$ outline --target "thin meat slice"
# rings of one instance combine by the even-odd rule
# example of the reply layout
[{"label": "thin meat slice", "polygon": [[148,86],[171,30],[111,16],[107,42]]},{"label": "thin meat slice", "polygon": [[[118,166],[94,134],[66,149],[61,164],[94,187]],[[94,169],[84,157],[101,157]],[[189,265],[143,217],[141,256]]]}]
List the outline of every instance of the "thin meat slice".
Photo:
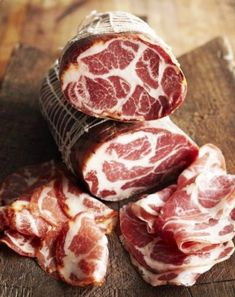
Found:
[{"label": "thin meat slice", "polygon": [[232,241],[215,246],[211,250],[206,252],[188,255],[179,250],[176,244],[169,244],[162,239],[159,234],[149,234],[146,222],[136,217],[132,210],[134,203],[122,208],[120,214],[121,239],[125,247],[130,254],[132,263],[137,266],[145,280],[154,286],[166,284],[187,285],[193,285],[200,274],[210,269],[214,265],[229,258],[234,251],[234,246]]},{"label": "thin meat slice", "polygon": [[16,201],[9,206],[8,205],[7,213],[8,225],[10,229],[17,231],[22,234],[30,236],[44,237],[46,233],[50,230],[51,226],[43,219],[39,216],[32,214],[29,208],[29,202],[20,200]]},{"label": "thin meat slice", "polygon": [[143,266],[130,255],[131,261],[134,266],[138,269],[142,277],[145,281],[153,286],[169,285],[186,286],[191,286],[195,284],[200,275],[211,269],[213,265],[203,266],[191,267],[186,270],[184,269],[179,269],[177,270],[158,273],[154,273],[150,271]]},{"label": "thin meat slice", "polygon": [[48,183],[36,189],[33,194],[30,201],[30,209],[33,214],[42,218],[46,221],[53,226],[57,227],[63,224],[68,218],[64,213],[61,208],[59,204],[57,194],[57,190],[60,186],[61,181],[61,177],[54,179]]},{"label": "thin meat slice", "polygon": [[7,205],[19,198],[26,201],[30,200],[31,195],[34,190],[38,187],[49,181],[53,178],[58,174],[58,169],[54,161],[51,161],[43,163],[24,167],[23,167],[7,177],[2,183],[0,187],[0,198],[3,202],[3,204]]},{"label": "thin meat slice", "polygon": [[132,204],[131,205],[131,210],[135,216],[141,220],[142,221],[146,222],[147,228],[148,233],[155,233],[159,228],[156,224],[161,210],[165,203],[170,197],[176,189],[177,187],[176,185],[172,185],[162,190],[155,193],[149,195],[145,195],[139,199],[139,200]]},{"label": "thin meat slice", "polygon": [[187,168],[181,173],[177,181],[178,187],[183,187],[183,186],[191,181],[199,174],[203,171],[217,171],[226,172],[226,166],[224,157],[220,149],[214,145],[212,144],[206,144],[201,147],[200,146],[199,154],[196,160]]},{"label": "thin meat slice", "polygon": [[96,224],[93,216],[89,213],[84,212],[78,214],[74,219],[65,224],[57,239],[56,250],[57,269],[62,279],[69,284],[76,286],[83,286],[91,284],[96,285],[100,285],[103,283],[107,268],[108,254],[108,242],[105,235]]},{"label": "thin meat slice", "polygon": [[107,12],[93,15],[86,19],[85,25],[81,26],[76,36],[70,40],[62,53],[60,60],[60,79],[63,92],[68,101],[78,110],[91,116],[109,118],[124,121],[138,121],[155,120],[170,114],[183,103],[186,93],[186,81],[178,63],[169,48],[145,22],[129,13],[121,12]]},{"label": "thin meat slice", "polygon": [[88,116],[78,111],[71,106],[62,94],[58,74],[58,64],[55,64],[53,68],[49,70],[48,74],[42,85],[40,101],[43,113],[50,127],[59,149],[68,168],[72,170],[84,184],[92,195],[106,201],[115,201],[125,199],[138,193],[143,193],[153,188],[159,188],[177,178],[180,173],[194,161],[198,153],[198,149],[195,143],[167,117],[154,121],[132,123],[126,123],[114,121],[109,121]]},{"label": "thin meat slice", "polygon": [[4,233],[3,237],[0,238],[0,242],[6,244],[9,248],[13,250],[17,253],[22,256],[33,257],[35,257],[35,253],[37,248],[40,244],[40,242],[39,238],[31,236],[24,235],[16,231],[12,230],[5,230]]},{"label": "thin meat slice", "polygon": [[78,213],[86,211],[93,214],[95,218],[97,224],[106,234],[111,232],[116,224],[117,220],[117,212],[104,204],[87,193],[83,192],[79,186],[75,184],[65,177],[61,181],[60,187],[57,188],[56,194],[58,198],[59,203],[65,214],[70,218],[75,217]]},{"label": "thin meat slice", "polygon": [[41,241],[39,246],[36,250],[35,256],[40,267],[46,272],[58,279],[59,275],[57,271],[56,258],[56,243],[58,235],[61,230],[60,228],[52,228]]},{"label": "thin meat slice", "polygon": [[224,173],[204,172],[197,176],[194,181],[175,191],[162,209],[161,214],[161,218],[164,223],[162,229],[163,235],[167,238],[171,233],[180,250],[186,253],[197,252],[209,249],[212,244],[219,244],[231,240],[235,233],[235,221],[233,216],[233,212],[235,207],[235,176]]}]

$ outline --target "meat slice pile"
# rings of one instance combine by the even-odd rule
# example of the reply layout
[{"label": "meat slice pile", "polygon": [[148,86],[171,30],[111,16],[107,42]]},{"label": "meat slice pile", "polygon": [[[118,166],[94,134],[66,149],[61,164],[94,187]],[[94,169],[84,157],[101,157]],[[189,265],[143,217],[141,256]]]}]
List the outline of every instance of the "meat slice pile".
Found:
[{"label": "meat slice pile", "polygon": [[138,123],[125,123],[93,118],[75,110],[69,104],[62,94],[58,77],[59,64],[56,64],[49,72],[42,86],[40,101],[43,113],[49,124],[51,130],[62,154],[65,162],[84,182],[91,193],[95,196],[104,200],[114,201],[128,198],[136,193],[145,192],[150,189],[157,186],[161,186],[178,177],[179,173],[194,161],[198,153],[198,149],[195,143],[167,117],[154,121]]},{"label": "meat slice pile", "polygon": [[[43,164],[26,167],[7,177],[1,186],[0,197],[5,205],[0,208],[0,228],[3,233],[0,238],[0,242],[5,244],[20,255],[35,258],[42,269],[53,276],[75,286],[82,286],[90,284],[102,284],[106,274],[108,259],[108,243],[106,235],[112,232],[117,220],[117,212],[113,210],[80,189],[68,172],[64,171],[63,166],[57,166],[53,161]],[[11,191],[8,190],[11,185]]]},{"label": "meat slice pile", "polygon": [[146,196],[135,202],[123,207],[120,212],[121,240],[130,254],[132,263],[137,267],[145,280],[154,286],[170,284],[190,286],[194,284],[198,277],[216,264],[229,258],[234,251],[234,245],[232,241],[235,233],[235,176],[227,174],[223,155],[219,149],[209,144],[201,148],[197,160],[179,176],[177,184],[169,187],[159,192]]},{"label": "meat slice pile", "polygon": [[87,18],[85,24],[81,25],[77,34],[68,44],[61,55],[60,64],[60,79],[63,92],[68,101],[78,110],[91,116],[104,117],[125,121],[137,121],[156,120],[172,113],[183,101],[186,94],[186,81],[177,61],[169,48],[144,21],[128,13],[120,12],[107,12],[109,13],[94,14]]}]

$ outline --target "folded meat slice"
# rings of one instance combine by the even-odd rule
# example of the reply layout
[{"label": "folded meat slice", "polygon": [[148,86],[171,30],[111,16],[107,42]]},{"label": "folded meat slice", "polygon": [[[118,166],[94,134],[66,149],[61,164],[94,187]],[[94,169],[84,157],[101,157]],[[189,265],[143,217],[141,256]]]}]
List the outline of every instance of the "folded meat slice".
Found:
[{"label": "folded meat slice", "polygon": [[214,145],[212,144],[206,144],[201,147],[200,146],[199,154],[196,160],[187,168],[181,173],[177,181],[178,187],[181,187],[193,180],[198,174],[202,173],[202,171],[217,171],[226,172],[226,166],[224,157],[220,149]]},{"label": "folded meat slice", "polygon": [[151,188],[156,187],[169,182],[169,180],[176,179],[181,172],[194,161],[198,153],[198,148],[188,136],[181,130],[167,117],[154,121],[133,124],[114,121],[110,121],[93,118],[76,111],[66,100],[61,92],[60,85],[58,78],[58,65],[55,65],[49,72],[42,86],[40,101],[43,113],[48,123],[66,164],[84,183],[92,195],[107,201],[115,201],[125,199],[137,193],[145,192]]},{"label": "folded meat slice", "polygon": [[44,237],[51,227],[51,225],[46,222],[42,217],[32,214],[29,208],[30,203],[27,201],[18,200],[20,201],[16,201],[10,205],[7,209],[7,227],[12,228],[10,229],[15,230],[22,234],[30,236]]},{"label": "folded meat slice", "polygon": [[161,218],[163,222],[162,231],[164,237],[168,238],[171,233],[180,250],[185,253],[198,252],[209,249],[212,244],[218,244],[226,242],[232,239],[235,234],[235,222],[234,218],[235,200],[235,176],[224,173],[209,172],[207,171],[198,175],[193,182],[187,184],[174,192],[171,197],[166,203],[161,212]]},{"label": "folded meat slice", "polygon": [[[133,210],[137,209],[133,206],[138,202],[136,202],[123,207],[120,212],[120,216],[121,240],[129,253],[133,264],[139,269],[143,278],[152,285],[155,286],[167,284],[182,285],[189,286],[193,285],[201,274],[209,270],[212,266],[229,258],[234,251],[234,246],[232,241],[215,245],[208,251],[197,253],[186,254],[179,250],[176,244],[177,243],[164,241],[159,234],[152,234],[148,233],[148,224],[145,222],[146,216],[143,221],[134,214]],[[140,200],[145,200],[146,209],[148,209],[148,196],[147,198],[143,198]],[[158,205],[158,197],[156,197],[156,208]],[[152,205],[153,201],[149,204]],[[158,206],[161,207],[162,203]]]},{"label": "folded meat slice", "polygon": [[14,230],[5,230],[4,233],[3,237],[0,238],[0,242],[5,244],[10,248],[20,255],[23,256],[31,257],[35,257],[36,250],[39,246],[40,245],[40,241],[38,237],[24,235]]},{"label": "folded meat slice", "polygon": [[156,224],[158,223],[158,218],[161,212],[162,207],[164,206],[166,202],[170,197],[176,189],[177,187],[176,185],[172,185],[162,190],[152,194],[142,196],[139,200],[132,204],[131,205],[131,210],[135,216],[141,220],[142,221],[146,222],[147,228],[148,233],[154,233],[158,232],[159,228],[160,227]]},{"label": "folded meat slice", "polygon": [[81,212],[65,224],[58,236],[56,246],[56,255],[57,269],[61,278],[66,282],[75,286],[83,286],[91,284],[96,285],[100,285],[103,283],[107,268],[108,256],[108,241],[105,235],[95,223],[94,217],[91,213]]},{"label": "folded meat slice", "polygon": [[117,11],[90,15],[86,20],[85,25],[81,26],[76,36],[68,42],[60,58],[60,79],[63,91],[68,101],[78,110],[92,116],[103,117],[125,121],[142,121],[159,119],[173,112],[184,100],[186,93],[186,80],[177,62],[170,49],[154,32],[144,21],[128,13]]}]

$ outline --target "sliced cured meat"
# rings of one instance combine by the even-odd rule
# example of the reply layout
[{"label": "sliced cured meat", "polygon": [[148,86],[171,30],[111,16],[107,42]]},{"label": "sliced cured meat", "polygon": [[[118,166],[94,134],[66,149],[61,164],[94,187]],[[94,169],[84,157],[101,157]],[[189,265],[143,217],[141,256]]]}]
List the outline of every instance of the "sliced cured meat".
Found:
[{"label": "sliced cured meat", "polygon": [[19,232],[12,230],[5,230],[2,238],[0,238],[0,242],[5,244],[14,251],[22,256],[33,257],[35,257],[35,252],[37,248],[40,244],[40,240],[36,237],[29,236],[21,234]]},{"label": "sliced cured meat", "polygon": [[107,206],[87,193],[83,192],[78,185],[73,183],[68,179],[64,177],[61,183],[61,187],[58,187],[56,194],[61,207],[67,216],[71,218],[75,217],[78,213],[83,212],[88,212],[93,214],[96,222],[99,227],[106,233],[110,233],[116,224],[117,220],[117,212]]},{"label": "sliced cured meat", "polygon": [[51,227],[46,221],[39,216],[37,216],[33,215],[29,209],[29,202],[20,200],[13,203],[8,207],[7,212],[8,226],[12,229],[17,231],[22,234],[30,236],[44,237]]},{"label": "sliced cured meat", "polygon": [[130,256],[132,264],[137,267],[141,275],[145,281],[153,286],[170,285],[177,285],[190,286],[194,285],[199,276],[212,268],[213,265],[203,266],[191,267],[186,270],[184,269],[179,269],[177,270],[158,273],[154,273],[150,271],[143,266],[137,261],[136,261],[134,257]]},{"label": "sliced cured meat", "polygon": [[29,200],[34,189],[43,184],[47,182],[53,178],[58,174],[58,169],[54,161],[51,161],[43,163],[24,167],[20,169],[14,173],[8,176],[2,183],[0,187],[0,200],[2,200],[4,204],[8,205],[15,200],[20,198],[22,200]]},{"label": "sliced cured meat", "polygon": [[100,285],[103,281],[106,273],[108,257],[108,242],[106,237],[104,234],[96,224],[93,216],[89,213],[84,212],[78,214],[74,219],[69,221],[62,229],[57,239],[56,252],[57,268],[61,278],[66,282],[75,286],[84,286],[90,284]]},{"label": "sliced cured meat", "polygon": [[224,173],[204,172],[196,177],[194,181],[179,189],[174,192],[161,211],[161,218],[164,223],[162,230],[167,238],[171,232],[180,250],[186,253],[197,252],[210,248],[211,244],[217,244],[226,242],[232,239],[235,233],[235,222],[232,214],[235,207],[235,176]]},{"label": "sliced cured meat", "polygon": [[[120,212],[120,218],[121,238],[124,245],[130,254],[132,263],[137,266],[145,280],[154,286],[166,284],[184,285],[188,286],[194,284],[200,275],[208,270],[214,265],[227,259],[231,256],[234,251],[234,246],[232,241],[216,245],[207,252],[186,254],[179,250],[176,244],[172,243],[170,244],[164,241],[159,234],[152,234],[148,233],[148,226],[145,221],[146,217],[142,220],[135,216],[133,210],[137,209],[133,205],[139,202],[138,201],[122,208]],[[161,207],[162,201],[156,201],[155,207]],[[142,200],[146,199],[146,203],[148,203],[148,197],[146,198],[142,198]]]},{"label": "sliced cured meat", "polygon": [[33,214],[42,218],[50,224],[56,227],[58,227],[65,222],[68,218],[64,213],[61,208],[59,204],[57,194],[57,190],[60,186],[62,180],[61,177],[60,177],[50,181],[50,182],[36,189],[33,194],[30,201],[30,209]]},{"label": "sliced cured meat", "polygon": [[92,15],[86,23],[80,29],[77,34],[66,46],[60,58],[60,79],[63,92],[68,101],[78,110],[92,116],[103,117],[125,121],[142,121],[159,119],[173,112],[184,100],[186,93],[186,81],[178,63],[168,47],[144,21],[128,13],[120,12],[109,12],[105,13]]},{"label": "sliced cured meat", "polygon": [[197,156],[198,152],[198,148],[189,137],[166,117],[157,121],[152,121],[143,123],[133,124],[102,120],[87,116],[73,109],[65,99],[60,90],[60,84],[58,78],[58,64],[49,71],[48,75],[44,81],[41,92],[41,104],[43,113],[49,124],[54,137],[62,154],[66,165],[78,175],[81,180],[85,183],[91,194],[104,200],[113,201],[125,199],[137,193],[144,192],[151,188],[156,187],[178,177],[179,173],[193,162]]},{"label": "sliced cured meat", "polygon": [[199,174],[203,171],[214,171],[218,172],[219,171],[226,172],[226,166],[224,157],[220,149],[215,146],[216,145],[211,144],[207,144],[201,147],[200,146],[199,154],[198,158],[187,168],[181,173],[178,179],[177,183],[179,187],[181,187],[188,183]]},{"label": "sliced cured meat", "polygon": [[59,233],[61,229],[56,228],[52,228],[41,241],[39,246],[36,251],[36,255],[37,261],[41,268],[45,271],[51,275],[56,278],[60,278],[59,277],[57,270],[56,261],[56,241]]},{"label": "sliced cured meat", "polygon": [[159,230],[159,226],[156,226],[160,212],[165,203],[170,197],[176,189],[177,187],[176,185],[172,185],[164,189],[153,194],[147,195],[145,195],[137,201],[131,205],[131,210],[135,216],[141,220],[142,221],[146,222],[147,228],[148,233],[155,233]]}]

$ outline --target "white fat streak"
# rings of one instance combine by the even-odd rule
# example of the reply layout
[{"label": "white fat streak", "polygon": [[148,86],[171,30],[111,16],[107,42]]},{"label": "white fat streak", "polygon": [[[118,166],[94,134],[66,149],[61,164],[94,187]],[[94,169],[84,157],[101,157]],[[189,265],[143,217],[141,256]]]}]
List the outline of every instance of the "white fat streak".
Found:
[{"label": "white fat streak", "polygon": [[[124,44],[122,47],[127,49],[135,55],[134,59],[130,63],[126,68],[122,69],[116,68],[110,69],[108,73],[100,76],[89,72],[89,67],[81,60],[85,57],[88,57],[105,50],[113,40],[109,40],[108,42],[104,43],[100,43],[96,44],[81,54],[78,58],[78,66],[71,64],[70,66],[63,75],[62,86],[62,90],[66,89],[69,83],[73,82],[77,82],[81,75],[82,77],[86,76],[94,81],[98,76],[107,81],[110,76],[116,76],[120,77],[126,81],[129,85],[130,89],[129,94],[126,98],[118,99],[117,103],[114,107],[109,109],[108,112],[122,112],[122,106],[129,100],[130,96],[134,93],[135,89],[138,85],[144,87],[151,97],[156,98],[160,96],[166,96],[162,88],[161,84],[159,84],[159,87],[155,89],[145,85],[136,72],[136,64],[142,56],[145,50],[149,47],[143,43],[138,41],[134,41],[139,47],[139,48],[136,54],[131,48],[127,48]],[[84,86],[86,95],[83,99],[77,92],[77,100],[75,104],[84,105],[90,110],[89,104],[90,96],[87,90],[86,86]],[[174,67],[171,65],[167,65],[164,59],[159,55],[160,60],[159,65],[159,74],[157,80],[160,82],[163,76],[164,71],[167,66]],[[151,73],[150,65],[147,65],[148,72]],[[115,40],[124,41],[120,38],[116,38]],[[82,100],[79,104],[79,97]],[[97,108],[97,111],[101,112],[103,110],[99,111]],[[85,80],[83,83],[85,84]]]},{"label": "white fat streak", "polygon": [[[105,143],[101,146],[95,151],[87,162],[86,166],[83,170],[83,176],[86,177],[87,173],[94,170],[97,172],[96,175],[99,181],[98,187],[99,187],[98,193],[96,194],[99,198],[101,191],[107,189],[116,191],[117,195],[116,195],[112,197],[111,195],[106,198],[102,197],[103,200],[117,200],[117,196],[119,200],[127,198],[131,195],[137,191],[144,190],[141,187],[137,188],[129,188],[124,190],[120,188],[127,182],[133,179],[119,180],[113,182],[109,181],[103,171],[103,164],[105,161],[109,162],[114,161],[121,162],[119,163],[124,164],[127,169],[131,169],[135,166],[148,167],[154,167],[153,171],[165,160],[176,154],[181,150],[185,148],[180,144],[166,156],[153,164],[150,160],[155,154],[155,150],[157,143],[158,139],[164,132],[164,131],[157,134],[149,133],[145,132],[141,131],[133,131],[135,132],[120,135],[110,141]],[[143,137],[144,135],[147,139],[150,144],[151,148],[151,152],[145,156],[140,159],[136,160],[126,160],[118,157],[114,151],[112,154],[107,154],[106,150],[112,143],[125,144]],[[165,118],[146,124],[145,128],[148,127],[164,129],[173,133],[179,133],[185,135],[179,128],[176,129],[174,124],[167,118]],[[86,181],[90,186],[91,188],[91,182]],[[96,164],[95,169],[94,164]],[[142,177],[138,176],[137,178]]]},{"label": "white fat streak", "polygon": [[43,256],[44,260],[43,258],[43,263],[45,267],[49,267],[53,259],[53,257],[49,257],[50,253],[50,249],[48,247],[44,242],[41,248],[40,247],[40,252]]},{"label": "white fat streak", "polygon": [[17,200],[11,204],[11,208],[15,210],[16,211],[20,211],[24,208],[27,208],[29,205],[30,204],[29,201]]},{"label": "white fat streak", "polygon": [[[44,201],[44,199],[47,199],[48,193],[54,189],[50,186],[45,186],[47,187],[44,187],[40,194],[39,198],[38,199],[38,204],[39,212],[44,216],[48,217],[52,222],[56,223],[54,219],[54,216],[50,213],[52,212],[48,210],[43,207]],[[53,199],[58,199],[56,198],[52,197],[50,198]]]},{"label": "white fat streak", "polygon": [[28,240],[23,236],[19,234],[17,234],[17,238],[16,239],[13,235],[12,237],[9,232],[4,232],[5,236],[9,238],[13,244],[25,253],[34,254],[35,249],[33,247],[30,242],[32,241]]},{"label": "white fat streak", "polygon": [[19,212],[16,212],[15,216],[16,224],[16,228],[19,229],[19,233],[22,225],[23,226],[26,221],[32,231],[32,233],[36,235],[37,236],[39,236],[39,231],[36,223],[36,219],[31,215],[30,211],[26,210],[23,210]]},{"label": "white fat streak", "polygon": [[76,256],[69,248],[73,239],[79,232],[81,224],[83,217],[89,217],[92,219],[95,217],[90,213],[81,213],[75,221],[70,222],[68,231],[66,235],[64,246],[64,250],[66,255],[63,259],[63,263],[64,263],[63,267],[59,267],[60,274],[67,280],[69,280],[72,273],[78,277],[78,279],[83,279],[87,277],[81,270],[79,266],[80,259],[86,258],[87,261],[89,261],[89,253],[98,246],[103,246],[103,253],[99,259],[93,260],[94,263],[96,263],[96,270],[92,277],[94,277],[95,281],[98,282],[102,281],[106,273],[107,268],[108,256],[108,246],[107,248],[108,242],[107,238],[104,234],[98,242],[94,243],[94,247],[90,250],[89,250],[87,254],[83,254]]}]

